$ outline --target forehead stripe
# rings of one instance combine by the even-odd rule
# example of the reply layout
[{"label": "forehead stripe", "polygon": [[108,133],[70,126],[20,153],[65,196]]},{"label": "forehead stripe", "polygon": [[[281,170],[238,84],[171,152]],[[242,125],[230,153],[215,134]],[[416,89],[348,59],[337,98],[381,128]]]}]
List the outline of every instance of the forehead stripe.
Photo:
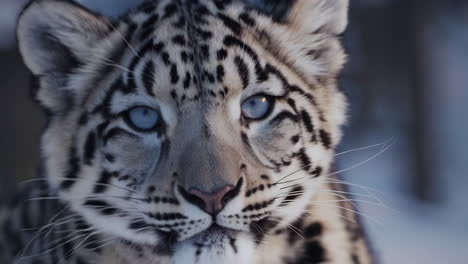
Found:
[{"label": "forehead stripe", "polygon": [[249,85],[250,79],[249,69],[245,62],[241,57],[237,56],[236,56],[234,60],[235,66],[236,64],[237,72],[241,79],[243,85],[243,89],[244,89]]},{"label": "forehead stripe", "polygon": [[148,61],[144,67],[142,74],[143,83],[145,88],[147,92],[150,96],[154,96],[155,95],[153,91],[154,82],[155,74],[155,66],[154,62],[150,60],[151,61]]},{"label": "forehead stripe", "polygon": [[256,53],[249,45],[235,37],[231,35],[229,35],[225,37],[223,42],[225,46],[229,47],[236,46],[245,52],[251,57],[255,65],[255,72],[259,80],[261,76],[264,76],[262,67],[260,65],[258,56]]}]

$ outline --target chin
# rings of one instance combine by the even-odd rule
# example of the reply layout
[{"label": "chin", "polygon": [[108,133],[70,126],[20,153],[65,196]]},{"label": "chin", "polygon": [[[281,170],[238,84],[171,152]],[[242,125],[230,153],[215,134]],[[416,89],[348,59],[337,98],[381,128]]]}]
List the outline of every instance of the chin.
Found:
[{"label": "chin", "polygon": [[254,252],[255,243],[252,235],[246,232],[237,231],[215,225],[189,239],[180,242],[175,245],[174,264],[202,263],[205,264],[217,264],[221,263],[226,264],[247,264],[254,263]]}]

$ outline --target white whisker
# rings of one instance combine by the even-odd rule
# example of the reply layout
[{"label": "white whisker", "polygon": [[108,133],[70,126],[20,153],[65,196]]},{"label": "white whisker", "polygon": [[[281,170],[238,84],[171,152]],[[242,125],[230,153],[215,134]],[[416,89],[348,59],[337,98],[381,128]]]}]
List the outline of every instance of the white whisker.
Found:
[{"label": "white whisker", "polygon": [[382,146],[383,147],[385,146],[392,141],[393,141],[394,138],[392,136],[391,138],[381,143],[374,144],[369,146],[357,148],[356,149],[352,149],[338,153],[334,155],[336,157],[350,153],[352,153],[356,152],[373,148]]},{"label": "white whisker", "polygon": [[141,58],[137,51],[136,50],[122,34],[117,28],[115,28],[111,21],[107,20],[108,24],[113,30],[115,32],[116,32],[129,48],[133,54],[139,58]]}]

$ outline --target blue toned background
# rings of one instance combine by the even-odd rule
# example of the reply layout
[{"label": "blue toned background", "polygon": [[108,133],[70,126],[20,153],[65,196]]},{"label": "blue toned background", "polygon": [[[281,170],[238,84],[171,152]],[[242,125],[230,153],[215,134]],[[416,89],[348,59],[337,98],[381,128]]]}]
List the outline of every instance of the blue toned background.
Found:
[{"label": "blue toned background", "polygon": [[[350,26],[343,38],[350,57],[341,80],[341,86],[350,99],[350,118],[345,130],[345,138],[338,151],[337,169],[347,183],[367,226],[377,254],[384,264],[397,263],[451,264],[468,263],[468,0],[351,0]],[[44,123],[43,117],[29,99],[29,76],[16,50],[14,31],[16,17],[25,0],[0,0],[0,112],[0,124],[0,192],[5,195],[13,191],[15,185],[34,176],[38,165],[38,146],[40,131]],[[137,5],[140,0],[81,0],[90,8],[112,16],[122,13],[126,8]]]}]

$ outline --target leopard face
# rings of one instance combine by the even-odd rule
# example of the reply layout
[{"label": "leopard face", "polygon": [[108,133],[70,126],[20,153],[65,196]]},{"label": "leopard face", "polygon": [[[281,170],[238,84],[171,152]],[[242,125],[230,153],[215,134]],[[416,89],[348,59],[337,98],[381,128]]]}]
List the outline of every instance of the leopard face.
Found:
[{"label": "leopard face", "polygon": [[334,148],[340,137],[340,126],[344,121],[345,100],[335,86],[336,76],[341,68],[345,57],[337,38],[346,26],[347,1],[319,0],[315,1],[297,0],[285,20],[280,22],[241,1],[149,1],[114,23],[74,3],[52,0],[32,1],[19,19],[18,36],[20,48],[26,64],[39,81],[36,99],[49,114],[50,120],[42,138],[42,151],[50,184],[70,207],[101,234],[132,243],[158,248],[177,263],[183,263],[195,257],[201,263],[218,263],[226,260],[244,263],[251,261],[253,250],[266,239],[270,231],[287,226],[301,216],[329,170]]}]

